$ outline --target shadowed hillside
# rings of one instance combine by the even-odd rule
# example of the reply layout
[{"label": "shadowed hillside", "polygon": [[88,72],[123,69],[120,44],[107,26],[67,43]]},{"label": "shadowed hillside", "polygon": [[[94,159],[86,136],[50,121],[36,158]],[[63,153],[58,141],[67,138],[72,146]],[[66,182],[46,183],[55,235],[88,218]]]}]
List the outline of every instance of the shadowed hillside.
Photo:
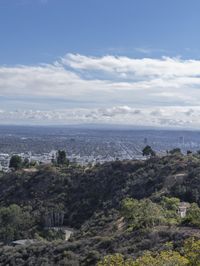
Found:
[{"label": "shadowed hillside", "polygon": [[[175,202],[183,201],[200,204],[200,155],[192,155],[184,156],[179,154],[162,157],[156,157],[143,161],[118,161],[92,167],[64,166],[57,167],[52,165],[41,166],[32,171],[21,170],[6,174],[2,174],[0,180],[0,204],[4,214],[11,207],[17,214],[21,212],[20,220],[30,219],[32,223],[23,227],[19,223],[22,229],[8,238],[4,238],[6,233],[0,230],[0,236],[3,242],[7,243],[18,238],[37,238],[37,243],[19,248],[2,247],[0,255],[0,261],[4,266],[5,261],[9,261],[9,265],[13,265],[18,256],[16,252],[23,250],[24,254],[16,265],[22,265],[28,259],[35,265],[72,265],[94,265],[105,255],[115,253],[119,253],[132,258],[137,258],[146,250],[162,250],[166,243],[173,243],[173,248],[179,250],[186,238],[193,236],[200,236],[199,225],[192,220],[191,216],[181,220],[177,213],[178,204],[172,208],[163,203],[163,199],[176,199]],[[54,240],[59,237],[46,232],[43,228],[53,226],[64,226],[73,227],[76,231],[69,241]],[[150,217],[150,212],[159,213],[159,220],[152,221],[141,216],[137,223],[133,215],[136,210],[140,204],[144,204],[139,214],[144,212],[144,208],[148,205],[146,217]],[[133,214],[128,204],[135,204]],[[34,255],[38,253],[43,254],[41,258]],[[127,199],[135,199],[128,203]],[[43,242],[45,238],[51,242]],[[13,204],[20,206],[13,208]],[[195,206],[190,209],[199,208]]]}]

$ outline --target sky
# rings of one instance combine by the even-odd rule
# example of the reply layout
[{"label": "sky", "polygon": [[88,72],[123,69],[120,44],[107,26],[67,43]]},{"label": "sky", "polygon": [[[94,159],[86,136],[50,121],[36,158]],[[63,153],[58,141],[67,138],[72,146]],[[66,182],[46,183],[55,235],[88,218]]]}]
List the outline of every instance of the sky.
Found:
[{"label": "sky", "polygon": [[59,125],[89,124],[124,125],[171,128],[199,129],[200,123],[200,37],[199,31],[200,19],[200,0],[169,0],[165,1],[157,0],[0,0],[0,124]]}]

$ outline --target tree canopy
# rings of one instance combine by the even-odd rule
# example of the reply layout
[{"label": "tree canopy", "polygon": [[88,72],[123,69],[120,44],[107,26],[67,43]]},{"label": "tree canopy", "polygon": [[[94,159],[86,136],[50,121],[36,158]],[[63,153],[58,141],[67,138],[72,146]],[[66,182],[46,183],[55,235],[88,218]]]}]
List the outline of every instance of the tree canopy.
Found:
[{"label": "tree canopy", "polygon": [[57,164],[60,165],[68,164],[69,162],[66,156],[66,152],[63,150],[58,150],[56,158]]},{"label": "tree canopy", "polygon": [[14,168],[16,170],[20,169],[22,166],[22,162],[23,164],[22,158],[18,155],[13,155],[10,160],[9,167],[10,168]]},{"label": "tree canopy", "polygon": [[152,146],[147,145],[147,147],[146,145],[142,151],[143,156],[150,156],[154,157],[156,155],[155,151],[150,147]]}]

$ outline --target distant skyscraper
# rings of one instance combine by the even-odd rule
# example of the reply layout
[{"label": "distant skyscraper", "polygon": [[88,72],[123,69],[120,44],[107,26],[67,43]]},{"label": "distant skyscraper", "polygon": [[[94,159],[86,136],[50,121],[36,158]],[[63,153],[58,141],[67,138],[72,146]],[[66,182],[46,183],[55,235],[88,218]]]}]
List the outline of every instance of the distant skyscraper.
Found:
[{"label": "distant skyscraper", "polygon": [[180,145],[184,145],[185,143],[185,141],[184,136],[180,136],[182,137],[179,137],[179,143]]},{"label": "distant skyscraper", "polygon": [[147,144],[148,142],[148,140],[145,136],[144,140],[144,144]]}]

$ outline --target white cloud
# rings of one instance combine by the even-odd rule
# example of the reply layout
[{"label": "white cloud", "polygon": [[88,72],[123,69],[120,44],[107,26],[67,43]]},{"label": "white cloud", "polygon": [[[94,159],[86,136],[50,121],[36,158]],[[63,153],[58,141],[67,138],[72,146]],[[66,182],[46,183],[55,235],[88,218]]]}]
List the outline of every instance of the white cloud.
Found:
[{"label": "white cloud", "polygon": [[63,58],[61,59],[62,63],[67,65],[75,69],[88,70],[102,70],[106,72],[115,73],[128,73],[135,76],[133,77],[148,77],[152,78],[159,77],[164,78],[185,77],[195,77],[200,75],[199,66],[200,68],[200,61],[196,60],[182,60],[179,58],[174,58],[164,57],[161,59],[155,59],[149,58],[137,59],[125,57],[104,56],[102,57],[90,57],[77,54],[68,54]]},{"label": "white cloud", "polygon": [[111,125],[116,124],[140,126],[148,126],[161,127],[168,128],[166,127],[185,128],[194,128],[198,129],[200,125],[200,107],[168,107],[146,108],[132,108],[128,106],[114,106],[110,108],[74,108],[50,110],[18,110],[12,111],[0,110],[0,123],[9,123],[11,122],[17,124],[23,123],[42,124],[61,124],[98,123]]},{"label": "white cloud", "polygon": [[[68,54],[58,61],[51,64],[44,64],[32,66],[19,65],[11,67],[5,66],[0,66],[0,96],[14,99],[23,98],[22,102],[29,98],[52,100],[56,99],[66,101],[66,105],[64,113],[66,117],[68,117],[66,108],[73,113],[72,118],[64,119],[62,111],[58,111],[59,105],[52,110],[50,104],[48,110],[44,111],[36,111],[34,106],[33,111],[27,110],[18,112],[18,116],[23,120],[27,120],[54,121],[58,120],[67,123],[71,121],[91,122],[95,119],[99,122],[111,121],[113,123],[120,123],[128,121],[136,124],[141,123],[148,124],[150,123],[164,125],[170,124],[199,125],[199,112],[196,107],[200,101],[200,60],[183,60],[179,58],[167,58],[155,59],[149,58],[137,59],[125,57],[104,56],[102,57],[93,57],[75,54]],[[17,112],[11,113],[14,107],[8,106],[8,113],[0,111],[1,121],[7,117],[11,119],[16,116]],[[80,103],[88,104],[87,108],[83,110],[80,109]],[[75,102],[72,110],[67,105],[68,101]],[[16,108],[22,109],[19,105]]]}]

